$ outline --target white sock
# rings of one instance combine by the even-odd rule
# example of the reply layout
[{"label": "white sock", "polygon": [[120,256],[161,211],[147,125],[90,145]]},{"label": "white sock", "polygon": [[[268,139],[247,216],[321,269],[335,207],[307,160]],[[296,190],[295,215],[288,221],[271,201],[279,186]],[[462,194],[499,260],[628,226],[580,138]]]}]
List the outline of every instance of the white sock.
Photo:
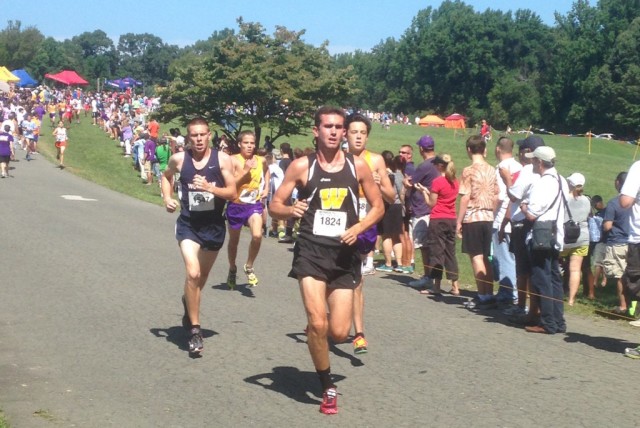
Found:
[{"label": "white sock", "polygon": [[373,257],[367,256],[365,266],[368,268],[373,268]]}]

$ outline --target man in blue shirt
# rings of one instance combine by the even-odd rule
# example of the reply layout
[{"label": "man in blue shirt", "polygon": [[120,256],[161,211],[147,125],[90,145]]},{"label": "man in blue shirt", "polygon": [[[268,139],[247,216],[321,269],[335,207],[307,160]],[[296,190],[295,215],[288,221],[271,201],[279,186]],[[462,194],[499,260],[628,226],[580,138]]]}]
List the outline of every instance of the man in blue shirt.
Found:
[{"label": "man in blue shirt", "polygon": [[[623,286],[622,277],[626,268],[627,262],[627,258],[629,230],[629,221],[630,209],[622,208],[618,195],[609,201],[605,209],[602,226],[606,246],[604,259],[602,261],[605,277],[610,278],[615,278],[617,282],[617,293],[619,300],[619,306],[613,309],[615,313],[626,314],[628,309],[628,305],[623,292]],[[614,186],[619,193],[626,179],[627,172],[621,172],[616,176]]]},{"label": "man in blue shirt", "polygon": [[[429,286],[431,282],[429,275],[429,253],[426,244],[429,220],[431,209],[425,200],[422,192],[412,191],[410,194],[410,205],[412,214],[411,223],[413,230],[413,238],[414,248],[420,248],[423,261],[424,271],[424,276],[418,280],[408,283],[411,287],[423,289]],[[435,143],[432,137],[428,135],[424,135],[416,142],[423,160],[423,162],[415,168],[410,180],[410,184],[414,186],[419,183],[426,188],[430,189],[432,183],[440,174],[432,161],[435,157]]]}]

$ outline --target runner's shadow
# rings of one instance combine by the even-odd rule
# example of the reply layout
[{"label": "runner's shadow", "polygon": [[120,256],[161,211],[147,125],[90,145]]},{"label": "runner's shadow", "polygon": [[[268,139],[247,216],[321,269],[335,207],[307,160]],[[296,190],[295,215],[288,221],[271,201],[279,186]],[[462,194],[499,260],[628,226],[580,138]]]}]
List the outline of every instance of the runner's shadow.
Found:
[{"label": "runner's shadow", "polygon": [[[150,331],[153,335],[159,338],[165,338],[165,340],[177,346],[180,350],[188,352],[189,348],[187,343],[189,338],[188,333],[182,326],[173,326],[175,327],[163,328],[151,328]],[[204,339],[212,337],[218,334],[216,331],[205,329],[201,329],[201,332]]]},{"label": "runner's shadow", "polygon": [[229,291],[238,292],[242,294],[242,296],[250,298],[256,298],[252,288],[245,284],[238,284],[235,289],[229,289],[226,283],[221,283],[217,285],[214,285],[210,288],[225,291]]},{"label": "runner's shadow", "polygon": [[624,353],[626,347],[636,347],[638,343],[632,343],[625,340],[608,337],[598,336],[591,336],[579,333],[571,332],[567,332],[564,340],[568,343],[582,343],[597,349],[619,354]]},{"label": "runner's shadow", "polygon": [[[362,360],[338,348],[330,339],[329,344],[329,351],[335,355],[342,358],[348,359],[353,367],[360,367],[365,365]],[[290,333],[286,334],[286,336],[296,341],[296,343],[307,344],[306,335],[303,331],[299,333]],[[353,338],[349,339],[352,340]]]},{"label": "runner's shadow", "polygon": [[[311,372],[303,372],[294,367],[285,366],[273,367],[271,373],[258,374],[244,379],[247,383],[260,386],[266,389],[280,393],[300,403],[317,405],[321,403],[318,393],[320,392],[317,373]],[[344,376],[332,374],[332,381],[338,382],[346,378]],[[319,398],[311,398],[312,395]]]}]

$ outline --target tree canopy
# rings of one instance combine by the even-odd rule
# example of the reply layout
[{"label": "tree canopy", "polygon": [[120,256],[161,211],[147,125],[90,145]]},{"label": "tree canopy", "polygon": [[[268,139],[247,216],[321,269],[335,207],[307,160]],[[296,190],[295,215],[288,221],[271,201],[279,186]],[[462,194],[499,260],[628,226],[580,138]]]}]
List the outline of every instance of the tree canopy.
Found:
[{"label": "tree canopy", "polygon": [[255,130],[258,142],[263,127],[269,127],[273,131],[272,140],[295,134],[304,134],[310,127],[314,110],[321,104],[332,102],[340,104],[354,89],[353,78],[350,67],[336,69],[325,46],[317,48],[305,43],[300,39],[304,32],[290,31],[283,27],[277,27],[273,35],[268,35],[260,24],[248,22],[238,19],[239,33],[227,33],[225,37],[210,39],[209,47],[201,46],[200,55],[194,55],[174,64],[171,70],[172,79],[169,84],[157,91],[162,98],[161,118],[165,120],[178,119],[185,123],[195,116],[201,116],[218,125],[232,138],[248,126]]},{"label": "tree canopy", "polygon": [[166,118],[185,118],[201,114],[224,126],[231,135],[243,127],[271,127],[276,137],[301,132],[308,124],[309,113],[319,104],[333,102],[346,107],[412,114],[436,113],[443,115],[460,112],[476,123],[485,117],[496,127],[542,127],[559,132],[613,132],[621,136],[637,137],[640,132],[640,0],[576,0],[567,15],[556,14],[554,26],[547,25],[529,8],[506,12],[489,9],[478,11],[462,0],[445,0],[438,6],[419,10],[400,39],[384,38],[373,49],[330,56],[327,43],[317,47],[304,43],[304,30],[294,31],[278,26],[271,35],[259,24],[238,20],[238,29],[214,29],[209,38],[184,47],[169,45],[153,34],[123,33],[116,44],[101,30],[89,31],[60,42],[44,35],[36,28],[11,20],[0,32],[0,64],[11,68],[26,68],[36,79],[69,67],[90,80],[130,76],[143,81],[148,94],[161,86]]},{"label": "tree canopy", "polygon": [[537,14],[526,9],[506,13],[489,9],[479,13],[462,1],[445,0],[437,9],[429,7],[418,12],[400,40],[390,39],[382,41],[369,52],[358,52],[337,55],[337,64],[354,68],[359,91],[351,100],[351,104],[376,110],[447,114],[461,112],[470,117],[473,124],[484,117],[496,126],[537,126],[564,132],[598,130],[632,136],[640,131],[640,118],[637,105],[639,92],[637,68],[640,53],[639,36],[640,0],[600,0],[595,7],[586,0],[577,0],[565,16],[556,13],[556,25],[552,27],[544,24]]}]

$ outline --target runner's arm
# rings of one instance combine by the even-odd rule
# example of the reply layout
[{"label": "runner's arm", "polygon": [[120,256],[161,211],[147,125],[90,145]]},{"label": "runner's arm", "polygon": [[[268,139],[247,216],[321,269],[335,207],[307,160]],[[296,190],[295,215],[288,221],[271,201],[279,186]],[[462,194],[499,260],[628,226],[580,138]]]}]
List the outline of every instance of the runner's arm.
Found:
[{"label": "runner's arm", "polygon": [[269,168],[264,158],[262,158],[263,168],[263,181],[264,185],[262,193],[260,197],[261,201],[262,200],[268,197],[269,192],[270,188],[270,179],[271,173]]},{"label": "runner's arm", "polygon": [[237,190],[236,181],[233,170],[232,158],[223,152],[211,151],[213,156],[216,152],[218,155],[220,169],[225,182],[225,187],[215,187],[212,183],[207,190],[215,196],[227,200],[234,200],[237,196]]},{"label": "runner's arm", "polygon": [[345,231],[340,240],[347,245],[351,245],[355,244],[358,235],[380,221],[384,214],[384,206],[380,190],[373,178],[372,172],[366,163],[359,158],[355,158],[356,173],[360,184],[362,188],[368,203],[372,207],[363,219]]},{"label": "runner's arm", "polygon": [[173,182],[175,174],[180,171],[184,157],[184,151],[171,156],[168,162],[167,167],[161,176],[161,188],[165,206],[168,212],[172,213],[178,208],[178,202],[173,197]]},{"label": "runner's arm", "polygon": [[243,185],[249,183],[251,180],[251,160],[246,160],[243,167],[240,162],[236,156],[231,156],[232,169],[232,173],[235,181],[238,188]]},{"label": "runner's arm", "polygon": [[374,161],[374,180],[378,185],[381,192],[383,198],[387,203],[392,204],[395,202],[396,192],[394,186],[392,185],[386,170],[386,166],[383,159],[381,155],[377,155]]}]

